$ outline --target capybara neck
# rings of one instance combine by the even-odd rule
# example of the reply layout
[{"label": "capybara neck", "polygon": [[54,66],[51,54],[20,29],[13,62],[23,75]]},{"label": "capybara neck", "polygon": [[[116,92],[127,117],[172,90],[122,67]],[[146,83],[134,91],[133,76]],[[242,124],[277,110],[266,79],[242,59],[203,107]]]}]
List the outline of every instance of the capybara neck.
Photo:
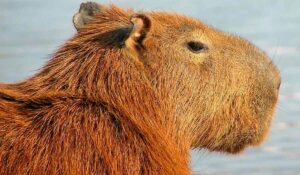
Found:
[{"label": "capybara neck", "polygon": [[[140,73],[142,68],[128,61],[128,58],[116,49],[108,49],[96,50],[91,47],[85,47],[75,41],[79,38],[74,38],[59,50],[41,70],[38,74],[27,80],[16,84],[4,85],[0,92],[1,103],[6,106],[7,110],[20,110],[30,118],[36,118],[32,124],[25,122],[21,124],[36,130],[38,136],[26,129],[18,142],[18,146],[11,148],[16,152],[22,151],[25,147],[27,151],[39,151],[35,154],[40,154],[40,158],[18,156],[18,160],[12,158],[6,163],[12,168],[8,171],[21,173],[25,171],[16,162],[29,161],[36,158],[36,163],[27,167],[33,172],[43,172],[47,168],[54,172],[59,170],[53,167],[60,167],[65,162],[71,161],[69,156],[60,157],[64,154],[68,154],[74,151],[73,156],[79,156],[92,166],[89,170],[78,165],[66,165],[68,169],[76,174],[86,172],[101,172],[111,174],[150,174],[155,171],[170,174],[178,173],[183,174],[188,174],[188,143],[178,142],[178,132],[173,132],[176,122],[170,120],[173,112],[166,102],[159,97],[144,74]],[[38,167],[41,162],[50,163],[45,167]],[[56,155],[50,155],[54,148],[58,150]],[[45,148],[41,150],[35,150],[44,144]],[[170,122],[164,122],[168,117]],[[52,156],[56,160],[49,160]],[[50,111],[55,112],[50,115]],[[3,145],[3,149],[8,145]],[[38,116],[46,115],[40,118]]]}]

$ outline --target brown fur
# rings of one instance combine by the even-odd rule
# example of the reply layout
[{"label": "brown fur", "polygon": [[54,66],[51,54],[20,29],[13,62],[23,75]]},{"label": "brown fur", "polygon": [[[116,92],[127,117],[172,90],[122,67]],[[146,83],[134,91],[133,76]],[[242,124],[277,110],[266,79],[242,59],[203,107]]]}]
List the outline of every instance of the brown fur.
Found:
[{"label": "brown fur", "polygon": [[[0,174],[169,174],[189,174],[189,149],[195,148],[234,153],[239,152],[248,146],[258,144],[264,139],[269,127],[277,99],[278,88],[280,79],[279,72],[265,54],[243,39],[217,31],[196,20],[179,15],[159,12],[139,13],[150,21],[144,30],[133,29],[131,18],[134,12],[113,7],[104,7],[86,25],[79,29],[78,33],[56,52],[47,64],[33,77],[19,83],[0,85]],[[209,50],[197,54],[190,52],[183,43],[196,40],[206,44]],[[144,35],[142,39],[129,40],[136,31]]]}]

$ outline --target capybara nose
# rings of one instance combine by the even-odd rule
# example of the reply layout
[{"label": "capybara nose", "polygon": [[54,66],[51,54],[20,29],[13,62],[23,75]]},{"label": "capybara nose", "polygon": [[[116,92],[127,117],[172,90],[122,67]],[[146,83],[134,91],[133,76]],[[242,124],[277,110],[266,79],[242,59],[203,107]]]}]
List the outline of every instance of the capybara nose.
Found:
[{"label": "capybara nose", "polygon": [[279,91],[281,84],[281,77],[279,77],[276,82],[277,91],[278,89]]},{"label": "capybara nose", "polygon": [[272,71],[273,79],[272,77],[273,81],[273,86],[275,90],[279,91],[281,84],[281,76],[279,71],[275,65],[273,63],[273,68],[271,69]]}]

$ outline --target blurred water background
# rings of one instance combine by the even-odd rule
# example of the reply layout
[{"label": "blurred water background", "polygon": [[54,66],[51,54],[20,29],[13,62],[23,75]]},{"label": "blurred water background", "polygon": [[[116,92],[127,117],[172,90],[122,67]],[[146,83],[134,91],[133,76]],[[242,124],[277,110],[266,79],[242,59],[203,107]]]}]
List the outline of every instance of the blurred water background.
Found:
[{"label": "blurred water background", "polygon": [[[262,146],[248,149],[245,153],[237,156],[225,155],[218,153],[210,153],[203,151],[192,151],[192,167],[195,174],[212,175],[300,175],[300,9],[300,1],[294,0],[245,0],[241,1],[233,0],[187,0],[183,1],[165,0],[100,0],[96,2],[107,3],[115,3],[123,7],[132,7],[136,9],[174,11],[195,17],[222,30],[243,36],[257,45],[268,53],[282,72],[282,86],[276,115],[269,138]],[[25,78],[35,73],[56,49],[75,33],[71,20],[74,13],[78,10],[81,0],[53,0],[49,1],[33,0],[0,0],[0,82],[14,82]]]}]

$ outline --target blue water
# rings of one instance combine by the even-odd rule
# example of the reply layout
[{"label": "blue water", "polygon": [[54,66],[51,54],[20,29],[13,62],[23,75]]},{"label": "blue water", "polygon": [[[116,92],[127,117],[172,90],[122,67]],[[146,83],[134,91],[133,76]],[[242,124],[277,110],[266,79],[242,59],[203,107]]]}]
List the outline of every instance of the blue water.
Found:
[{"label": "blue water", "polygon": [[[241,1],[231,0],[214,1],[210,0],[187,0],[183,1],[159,0],[148,1],[144,0],[116,0],[108,1],[102,0],[101,3],[113,2],[123,7],[132,7],[136,9],[174,11],[195,17],[222,30],[240,35],[248,39],[268,53],[282,72],[282,85],[279,103],[272,129],[268,140],[260,147],[248,149],[245,153],[237,156],[232,156],[202,151],[192,151],[192,167],[195,173],[200,172],[205,175],[213,175],[217,174],[228,175],[300,175],[300,10],[300,1],[294,0],[245,0]],[[0,0],[0,82],[14,82],[25,78],[35,73],[37,69],[41,67],[53,52],[67,39],[75,33],[71,20],[73,15],[78,9],[81,0],[64,1],[60,0],[43,1],[39,0]]]}]

